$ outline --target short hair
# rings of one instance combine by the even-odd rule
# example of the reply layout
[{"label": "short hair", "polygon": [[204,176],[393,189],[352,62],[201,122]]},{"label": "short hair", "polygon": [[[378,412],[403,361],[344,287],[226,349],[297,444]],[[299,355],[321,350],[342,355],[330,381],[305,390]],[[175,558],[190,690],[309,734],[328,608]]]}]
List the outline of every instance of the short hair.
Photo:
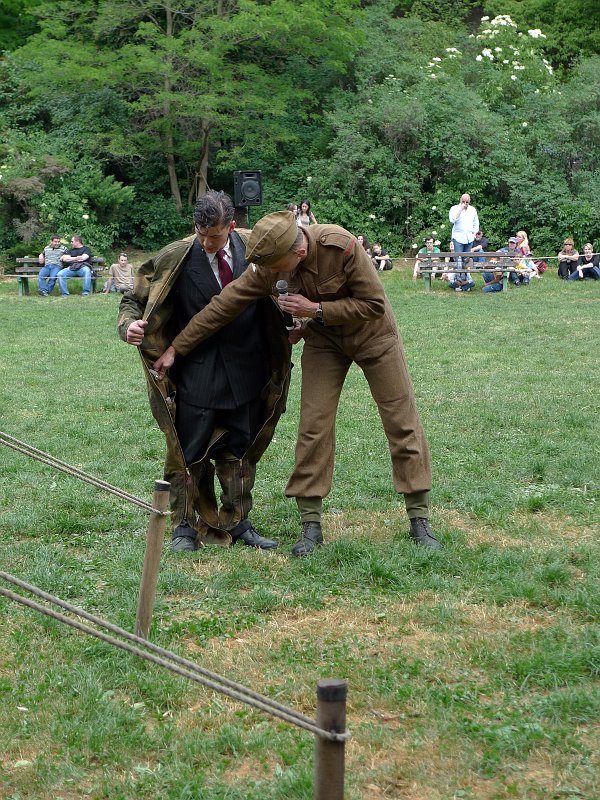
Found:
[{"label": "short hair", "polygon": [[119,259],[120,257],[124,257],[128,258],[128,256],[126,252],[122,252],[119,255]]},{"label": "short hair", "polygon": [[210,190],[198,200],[194,209],[194,221],[197,228],[204,229],[215,227],[222,227],[230,224],[234,217],[235,209],[231,197],[222,191]]},{"label": "short hair", "polygon": [[425,244],[428,241],[434,241],[434,237],[430,235],[428,236],[426,236],[424,240]]},{"label": "short hair", "polygon": [[60,235],[56,234],[54,234],[50,236],[50,240],[59,239],[59,240],[61,239]]},{"label": "short hair", "polygon": [[72,235],[72,240],[78,241],[83,245],[84,243],[82,238],[81,235]]}]

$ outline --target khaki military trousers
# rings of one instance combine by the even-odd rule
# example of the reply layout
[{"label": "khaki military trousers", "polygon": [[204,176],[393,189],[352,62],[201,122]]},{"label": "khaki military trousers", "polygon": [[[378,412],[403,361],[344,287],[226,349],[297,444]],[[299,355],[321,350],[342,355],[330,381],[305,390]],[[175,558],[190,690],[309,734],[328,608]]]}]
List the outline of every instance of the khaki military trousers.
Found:
[{"label": "khaki military trousers", "polygon": [[[394,333],[366,341],[357,335],[341,337],[325,327],[317,334],[306,338],[302,358],[301,414],[296,448],[295,467],[284,493],[290,497],[326,497],[331,490],[335,455],[335,421],[341,391],[350,366],[354,362],[362,369],[377,407],[388,442],[392,464],[393,483],[396,491],[404,494],[431,490],[431,470],[428,446],[416,407],[412,385],[399,335]],[[356,419],[357,432],[360,432],[360,420]]]}]

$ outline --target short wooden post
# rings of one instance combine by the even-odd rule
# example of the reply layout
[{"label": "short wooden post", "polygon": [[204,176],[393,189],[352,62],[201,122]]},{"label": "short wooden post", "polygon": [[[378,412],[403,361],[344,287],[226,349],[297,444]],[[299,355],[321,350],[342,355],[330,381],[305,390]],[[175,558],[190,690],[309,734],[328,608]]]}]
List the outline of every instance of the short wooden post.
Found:
[{"label": "short wooden post", "polygon": [[[315,767],[314,800],[344,800],[345,741],[338,742],[322,738],[317,735],[315,749]],[[317,706],[316,723],[321,729],[338,733],[344,733],[346,724],[346,712],[347,682],[343,680],[329,679],[320,679],[317,685]]]},{"label": "short wooden post", "polygon": [[170,493],[170,483],[163,481],[156,481],[153,500],[153,507],[156,511],[151,512],[148,528],[146,545],[136,619],[135,634],[147,640],[151,624],[154,606],[160,561],[160,556],[164,539],[166,516],[160,512],[164,512],[168,509]]}]

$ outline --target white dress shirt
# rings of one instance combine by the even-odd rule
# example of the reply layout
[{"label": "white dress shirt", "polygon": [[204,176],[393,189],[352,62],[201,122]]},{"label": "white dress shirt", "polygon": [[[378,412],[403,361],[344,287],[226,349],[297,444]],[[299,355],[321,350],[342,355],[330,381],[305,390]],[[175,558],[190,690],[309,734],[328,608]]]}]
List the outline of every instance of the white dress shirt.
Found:
[{"label": "white dress shirt", "polygon": [[453,224],[451,238],[462,244],[467,244],[473,242],[475,237],[475,233],[479,230],[479,221],[476,209],[471,205],[464,209],[459,217],[459,211],[461,211],[461,204],[457,204],[450,209],[449,215],[449,219]]}]

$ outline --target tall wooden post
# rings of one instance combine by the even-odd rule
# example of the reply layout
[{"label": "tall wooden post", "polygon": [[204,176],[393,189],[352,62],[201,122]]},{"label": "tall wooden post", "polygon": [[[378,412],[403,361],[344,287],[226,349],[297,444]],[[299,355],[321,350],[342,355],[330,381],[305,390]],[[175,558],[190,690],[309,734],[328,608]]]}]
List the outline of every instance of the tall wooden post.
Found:
[{"label": "tall wooden post", "polygon": [[[317,736],[315,748],[315,767],[314,800],[343,800],[344,792],[345,741],[335,742]],[[320,679],[317,685],[317,707],[316,722],[318,726],[324,730],[339,733],[344,733],[346,724],[346,712],[347,682],[343,680],[329,679]]]},{"label": "tall wooden post", "polygon": [[164,512],[169,508],[170,488],[170,483],[163,481],[156,481],[153,500],[153,508],[157,510],[151,513],[148,528],[145,554],[139,595],[135,629],[135,634],[147,640],[150,629],[155,601],[160,561],[160,556],[164,539],[166,516],[160,512]]}]

